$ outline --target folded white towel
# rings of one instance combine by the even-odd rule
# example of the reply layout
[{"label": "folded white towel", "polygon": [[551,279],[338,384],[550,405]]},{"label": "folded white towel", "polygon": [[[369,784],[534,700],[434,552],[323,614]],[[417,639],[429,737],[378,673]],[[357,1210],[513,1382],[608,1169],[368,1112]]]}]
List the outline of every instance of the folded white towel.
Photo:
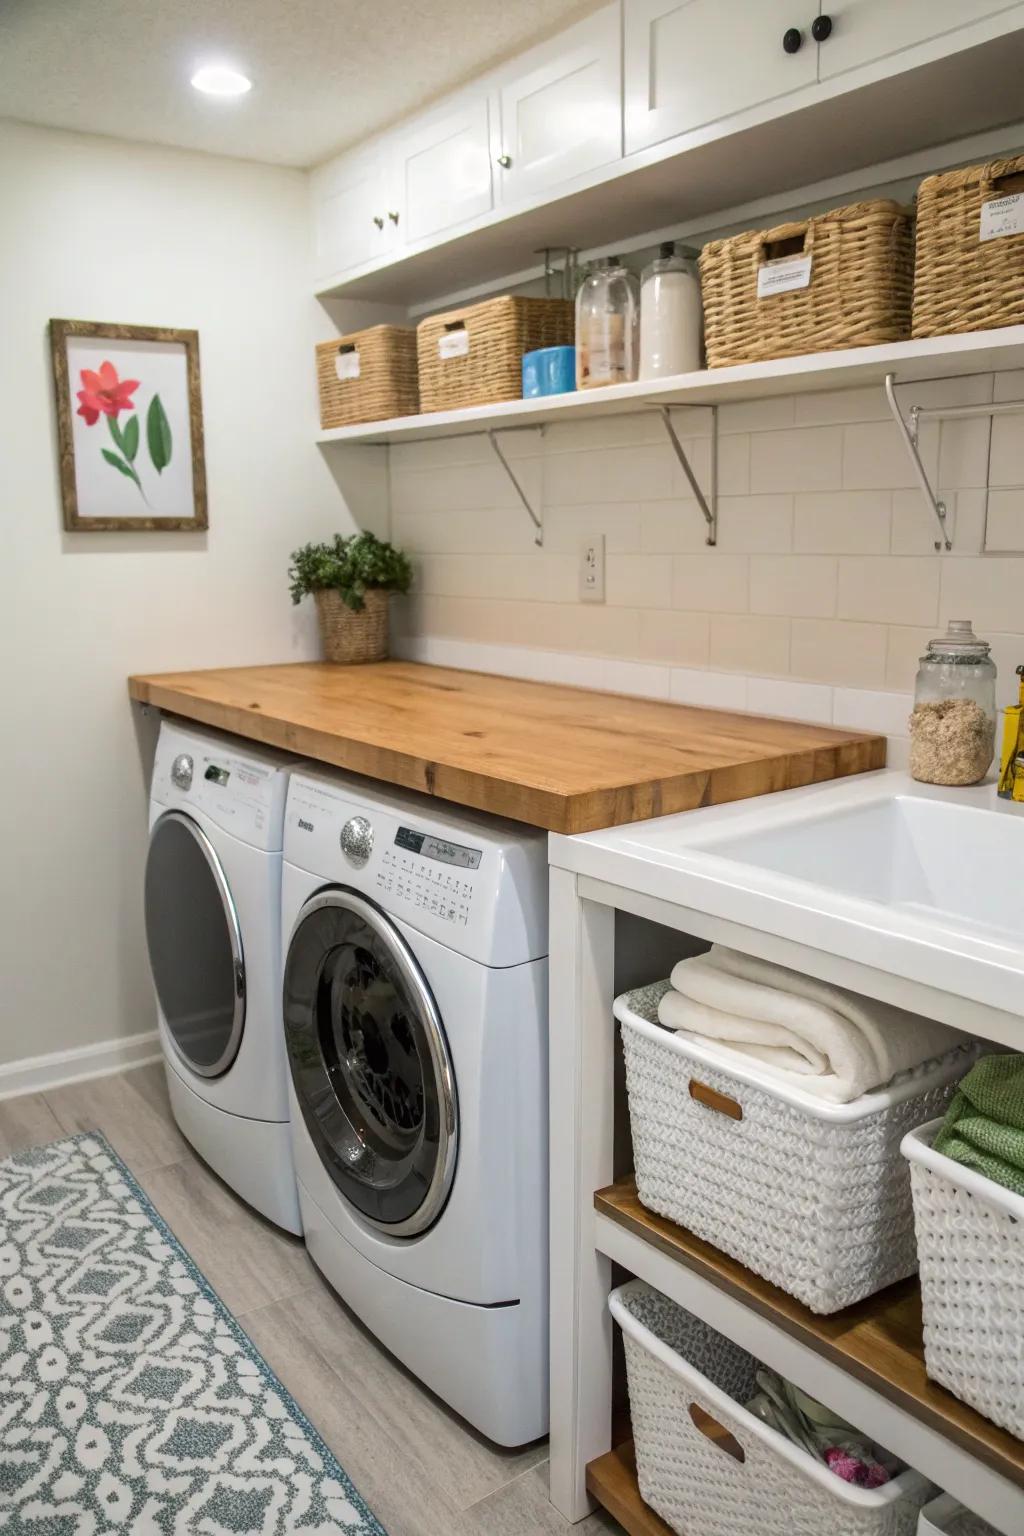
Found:
[{"label": "folded white towel", "polygon": [[777,965],[716,945],[709,953],[677,963],[671,975],[672,988],[659,1003],[659,1020],[668,1027],[724,1044],[742,1057],[757,1061],[779,1079],[834,1102],[845,1103],[889,1082],[894,1076],[944,1055],[968,1038],[960,1032],[897,1007],[870,999]]}]

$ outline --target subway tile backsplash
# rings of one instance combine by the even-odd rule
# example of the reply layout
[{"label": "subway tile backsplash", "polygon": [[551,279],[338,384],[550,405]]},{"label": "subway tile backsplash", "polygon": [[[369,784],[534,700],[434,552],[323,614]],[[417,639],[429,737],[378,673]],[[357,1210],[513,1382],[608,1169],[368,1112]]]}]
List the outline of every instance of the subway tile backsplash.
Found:
[{"label": "subway tile backsplash", "polygon": [[[950,617],[969,617],[994,646],[1003,704],[1015,697],[1014,667],[1024,660],[1024,417],[956,419],[922,426],[922,454],[948,507],[954,551],[936,555],[934,518],[914,485],[879,387],[723,405],[719,420],[719,544],[708,549],[704,521],[653,414],[580,422],[507,436],[504,444],[544,521],[544,547],[535,547],[533,527],[483,437],[405,445],[390,449],[392,536],[411,553],[418,573],[415,592],[395,605],[396,651],[421,659],[722,708],[739,708],[884,732],[892,739],[891,761],[902,761],[916,661],[925,642]],[[949,405],[1024,398],[1024,371],[905,387],[904,404]],[[580,604],[576,566],[582,540],[605,535],[606,603]],[[673,419],[703,485],[710,466],[709,412],[678,410]]]}]

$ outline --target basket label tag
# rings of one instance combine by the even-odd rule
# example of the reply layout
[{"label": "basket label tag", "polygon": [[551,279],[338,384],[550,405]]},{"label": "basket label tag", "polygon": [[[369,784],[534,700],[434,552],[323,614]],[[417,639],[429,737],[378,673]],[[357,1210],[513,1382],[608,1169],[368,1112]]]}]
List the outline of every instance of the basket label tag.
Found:
[{"label": "basket label tag", "polygon": [[1002,237],[1024,234],[1024,193],[1016,193],[983,203],[980,216],[979,242],[984,242]]},{"label": "basket label tag", "polygon": [[339,352],[335,359],[335,368],[338,379],[343,381],[360,378],[360,354],[356,348],[350,350]]},{"label": "basket label tag", "polygon": [[758,270],[757,289],[758,299],[789,291],[808,287],[811,279],[812,258],[811,254],[807,254],[774,261],[760,266]]},{"label": "basket label tag", "polygon": [[438,354],[441,359],[445,359],[468,355],[469,351],[469,332],[464,329],[457,329],[441,335],[438,340]]}]

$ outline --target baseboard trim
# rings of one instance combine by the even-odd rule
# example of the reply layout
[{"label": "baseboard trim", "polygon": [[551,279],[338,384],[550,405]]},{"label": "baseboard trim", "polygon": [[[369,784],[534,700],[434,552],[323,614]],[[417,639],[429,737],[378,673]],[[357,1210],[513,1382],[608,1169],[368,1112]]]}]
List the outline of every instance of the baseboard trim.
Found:
[{"label": "baseboard trim", "polygon": [[15,1061],[0,1066],[0,1100],[35,1092],[39,1092],[119,1072],[158,1060],[161,1056],[158,1032],[154,1030],[127,1037]]}]

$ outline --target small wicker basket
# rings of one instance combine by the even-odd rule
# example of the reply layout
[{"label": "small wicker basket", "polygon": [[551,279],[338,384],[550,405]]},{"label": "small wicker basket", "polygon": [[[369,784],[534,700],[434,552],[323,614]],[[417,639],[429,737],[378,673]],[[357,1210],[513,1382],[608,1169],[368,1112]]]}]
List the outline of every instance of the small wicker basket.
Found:
[{"label": "small wicker basket", "polygon": [[364,595],[364,607],[357,611],[350,608],[335,589],[320,589],[314,593],[317,608],[325,659],[338,664],[357,664],[387,659],[389,643],[389,591],[369,588]]},{"label": "small wicker basket", "polygon": [[491,299],[422,320],[416,330],[421,410],[427,412],[490,404],[522,398],[522,356],[527,352],[548,347],[573,344],[575,311],[568,300],[508,295]]},{"label": "small wicker basket", "polygon": [[965,332],[1024,323],[1024,200],[1017,204],[1022,232],[982,239],[989,225],[989,215],[983,228],[984,205],[1024,193],[1024,160],[1022,156],[927,177],[920,185],[917,201],[917,240],[912,335],[919,337]]},{"label": "small wicker basket", "polygon": [[414,414],[419,410],[416,350],[416,334],[413,329],[389,325],[380,325],[318,344],[316,350],[321,426],[325,429]]},{"label": "small wicker basket", "polygon": [[[720,367],[801,354],[897,341],[909,337],[913,278],[913,222],[911,212],[893,201],[881,199],[852,205],[765,231],[752,231],[705,245],[700,260],[708,367]],[[758,298],[760,270],[797,257],[810,258],[809,276],[803,286],[782,288]]]}]

